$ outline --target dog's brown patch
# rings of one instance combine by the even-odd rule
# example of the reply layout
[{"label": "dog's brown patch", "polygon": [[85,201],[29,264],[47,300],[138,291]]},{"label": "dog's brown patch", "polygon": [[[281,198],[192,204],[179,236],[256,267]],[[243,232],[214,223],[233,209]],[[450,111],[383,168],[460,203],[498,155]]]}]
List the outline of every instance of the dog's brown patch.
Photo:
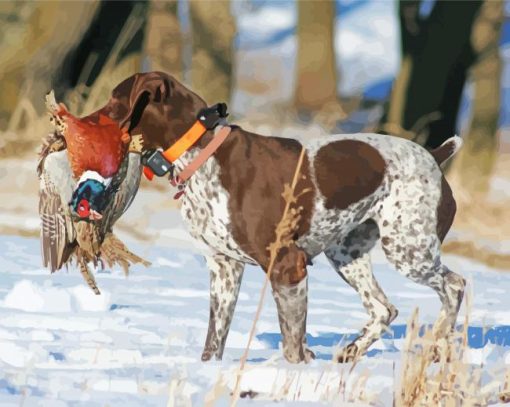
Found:
[{"label": "dog's brown patch", "polygon": [[368,144],[357,140],[340,140],[328,144],[319,149],[314,160],[315,173],[318,187],[325,198],[325,208],[330,209],[345,209],[351,204],[357,202],[375,192],[382,182],[386,166],[384,159],[377,150]]},{"label": "dog's brown patch", "polygon": [[[297,140],[273,137],[262,137],[234,127],[227,142],[215,154],[221,168],[220,178],[223,186],[229,193],[229,211],[231,215],[232,234],[241,249],[266,269],[269,262],[268,246],[275,240],[275,229],[281,219],[286,204],[282,196],[285,184],[291,184],[298,161],[302,146]],[[315,191],[310,175],[310,164],[306,154],[301,169],[301,176],[296,186],[296,195],[306,190],[290,208],[303,207],[298,229],[294,234],[294,241],[309,231]]]},{"label": "dog's brown patch", "polygon": [[272,284],[291,285],[295,285],[302,281],[307,275],[306,265],[307,261],[307,257],[305,253],[293,244],[288,247],[284,247],[280,249],[276,258],[271,277]]},{"label": "dog's brown patch", "polygon": [[454,155],[457,149],[457,141],[453,138],[448,140],[443,144],[435,149],[431,150],[430,152],[436,162],[440,165]]},{"label": "dog's brown patch", "polygon": [[447,181],[444,176],[442,176],[441,185],[441,197],[438,205],[437,214],[437,226],[436,224],[437,235],[442,243],[451,226],[453,222],[456,212],[456,202],[453,196],[452,191]]}]

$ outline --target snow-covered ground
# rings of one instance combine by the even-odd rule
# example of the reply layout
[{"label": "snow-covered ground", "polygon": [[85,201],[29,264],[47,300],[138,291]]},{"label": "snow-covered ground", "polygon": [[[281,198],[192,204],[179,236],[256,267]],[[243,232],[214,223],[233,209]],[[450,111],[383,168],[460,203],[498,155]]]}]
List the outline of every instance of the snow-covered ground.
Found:
[{"label": "snow-covered ground", "polygon": [[[239,360],[245,347],[264,278],[263,272],[254,267],[247,267],[223,362],[201,363],[200,357],[207,329],[208,314],[208,273],[204,262],[190,241],[178,221],[171,233],[181,241],[178,249],[172,244],[149,245],[128,241],[130,248],[154,263],[150,268],[134,267],[128,279],[118,269],[96,274],[102,296],[94,296],[75,269],[50,275],[40,265],[38,239],[9,236],[0,237],[0,405],[80,405],[87,406],[176,405],[205,405],[207,399],[219,398],[216,405],[227,405]],[[395,362],[398,370],[405,324],[415,306],[420,308],[420,320],[424,323],[433,322],[439,308],[439,301],[430,289],[413,284],[390,269],[380,251],[376,250],[373,257],[375,273],[392,301],[401,312],[392,327],[394,332],[375,344],[367,357],[348,375],[349,366],[333,364],[330,359],[339,343],[345,343],[366,321],[367,317],[355,292],[338,277],[323,258],[318,257],[310,271],[310,289],[308,327],[309,341],[318,358],[309,365],[291,366],[283,360],[279,348],[279,329],[274,303],[269,294],[257,327],[257,336],[251,347],[247,369],[242,381],[242,390],[255,392],[262,401],[293,377],[292,385],[284,397],[312,402],[324,396],[329,385],[334,393],[342,374],[349,379],[344,398],[354,397],[357,383],[366,376],[367,381],[362,390],[378,405],[391,405],[393,391]],[[457,257],[446,257],[446,263],[469,279],[473,295],[469,336],[471,361],[484,364],[488,372],[510,364],[510,318],[508,288],[510,276]],[[240,405],[252,402],[242,398]]]},{"label": "snow-covered ground", "polygon": [[[51,275],[41,267],[38,239],[6,235],[0,236],[0,405],[162,406],[206,405],[207,400],[219,398],[217,405],[227,405],[236,370],[245,347],[264,279],[263,273],[255,267],[247,267],[223,362],[201,363],[200,357],[207,330],[209,277],[204,261],[170,205],[170,197],[164,204],[160,192],[147,188],[118,225],[118,230],[137,232],[140,240],[125,240],[131,249],[154,263],[150,268],[134,267],[127,279],[119,269],[96,274],[102,296],[95,297],[74,268]],[[439,300],[430,289],[416,285],[399,275],[387,265],[381,252],[376,250],[373,257],[375,273],[391,301],[399,308],[400,314],[392,326],[393,333],[374,345],[366,358],[349,373],[351,367],[334,364],[329,361],[339,343],[345,343],[362,327],[367,317],[355,292],[338,277],[323,258],[317,258],[310,270],[310,290],[308,322],[309,343],[318,357],[309,365],[291,366],[282,360],[277,316],[273,300],[268,294],[251,350],[241,389],[257,393],[258,405],[273,405],[267,395],[288,387],[280,396],[314,402],[338,391],[339,377],[347,381],[346,391],[338,398],[347,401],[362,390],[375,405],[392,405],[395,373],[399,367],[405,325],[414,307],[419,307],[421,321],[427,324],[433,322],[439,310]],[[291,99],[296,46],[295,29],[296,13],[294,1],[253,1],[261,6],[249,12],[237,10],[238,38],[236,93],[231,104],[233,112],[252,117],[261,109]],[[399,67],[397,18],[393,1],[382,2],[341,0],[335,40],[340,81],[339,88],[343,95],[358,94],[372,88],[381,90],[384,98]],[[500,368],[510,364],[510,318],[509,275],[458,257],[445,256],[445,263],[468,278],[472,295],[469,336],[470,352],[468,356],[473,363],[483,363],[487,372],[501,372]],[[34,163],[3,160],[0,180],[16,179],[16,185],[2,184],[0,223],[5,230],[32,231],[38,227]],[[508,106],[509,68],[506,62],[502,81],[504,106]],[[502,48],[504,60],[509,61],[508,40]],[[502,108],[502,124],[508,124],[508,109]],[[239,405],[251,403],[244,398]]]}]

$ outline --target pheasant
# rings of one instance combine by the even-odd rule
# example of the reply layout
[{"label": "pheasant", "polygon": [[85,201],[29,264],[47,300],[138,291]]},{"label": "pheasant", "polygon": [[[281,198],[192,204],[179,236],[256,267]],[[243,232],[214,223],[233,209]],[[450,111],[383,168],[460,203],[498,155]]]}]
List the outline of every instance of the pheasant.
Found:
[{"label": "pheasant", "polygon": [[100,262],[111,266],[118,263],[127,275],[130,264],[140,263],[149,266],[148,262],[131,252],[112,232],[113,225],[131,204],[137,192],[141,176],[141,137],[131,137],[119,128],[118,124],[100,111],[83,118],[77,118],[71,115],[64,105],[56,103],[53,92],[47,96],[46,103],[56,130],[45,138],[39,158],[38,173],[40,181],[39,200],[39,212],[42,223],[41,234],[41,243],[43,263],[53,273],[74,260],[78,265],[85,280],[96,294],[101,294],[87,263],[92,262],[96,268]]}]

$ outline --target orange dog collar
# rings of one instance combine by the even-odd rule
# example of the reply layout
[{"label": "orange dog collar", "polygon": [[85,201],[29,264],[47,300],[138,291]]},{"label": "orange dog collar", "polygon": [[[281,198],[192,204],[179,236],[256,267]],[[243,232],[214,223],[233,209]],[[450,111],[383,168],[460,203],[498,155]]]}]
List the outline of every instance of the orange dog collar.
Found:
[{"label": "orange dog collar", "polygon": [[[197,120],[187,132],[182,136],[170,147],[161,153],[156,153],[148,154],[144,161],[144,174],[148,180],[152,180],[155,175],[162,176],[171,170],[171,164],[184,154],[188,150],[209,130],[213,130],[220,122],[220,120],[228,116],[226,104],[220,103],[208,108],[202,109],[197,116]],[[213,148],[206,149],[207,153],[201,154],[200,160],[195,161],[193,167],[197,166],[198,162],[203,163],[205,154],[212,154],[219,146]],[[197,171],[195,167],[192,172]],[[167,163],[164,162],[166,159]]]},{"label": "orange dog collar", "polygon": [[197,120],[189,130],[178,140],[169,148],[162,153],[165,158],[169,161],[173,163],[175,161],[190,148],[204,135],[207,130],[203,123]]}]

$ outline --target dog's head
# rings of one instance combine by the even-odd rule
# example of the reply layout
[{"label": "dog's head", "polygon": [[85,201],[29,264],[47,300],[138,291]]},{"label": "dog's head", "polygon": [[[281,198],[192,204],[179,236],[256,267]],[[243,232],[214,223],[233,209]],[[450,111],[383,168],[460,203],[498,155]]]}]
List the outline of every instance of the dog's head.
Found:
[{"label": "dog's head", "polygon": [[186,132],[196,120],[196,116],[200,109],[206,107],[206,102],[171,76],[161,72],[138,73],[128,78],[115,87],[108,103],[104,109],[111,118],[119,122],[120,127],[128,129],[130,134],[143,134],[144,148],[167,148]]}]

